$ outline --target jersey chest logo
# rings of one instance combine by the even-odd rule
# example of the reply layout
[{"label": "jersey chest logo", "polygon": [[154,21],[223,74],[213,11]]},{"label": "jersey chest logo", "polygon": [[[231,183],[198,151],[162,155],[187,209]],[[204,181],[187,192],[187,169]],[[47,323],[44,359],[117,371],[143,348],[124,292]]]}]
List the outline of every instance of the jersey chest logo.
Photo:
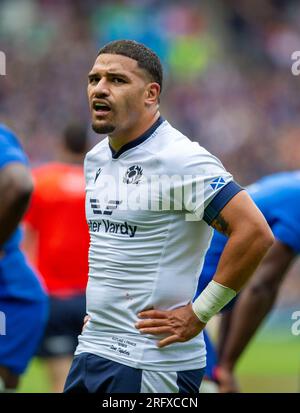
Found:
[{"label": "jersey chest logo", "polygon": [[127,170],[123,179],[123,182],[127,184],[139,184],[139,183],[141,180],[143,174],[143,170],[141,166],[137,165],[130,166]]}]

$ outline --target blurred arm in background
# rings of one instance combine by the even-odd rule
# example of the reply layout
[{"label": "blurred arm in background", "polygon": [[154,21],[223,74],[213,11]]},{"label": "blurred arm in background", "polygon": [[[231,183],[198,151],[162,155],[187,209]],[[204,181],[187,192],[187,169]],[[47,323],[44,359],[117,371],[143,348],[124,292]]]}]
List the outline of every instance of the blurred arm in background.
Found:
[{"label": "blurred arm in background", "polygon": [[0,250],[2,246],[9,238],[15,230],[27,208],[33,188],[31,176],[28,167],[18,163],[12,163],[0,170],[0,191],[1,195],[0,212],[0,226],[1,230],[0,235]]},{"label": "blurred arm in background", "polygon": [[220,340],[219,341],[219,354],[220,360],[217,372],[217,377],[220,384],[220,392],[235,392],[239,390],[234,374],[234,369],[240,356],[257,330],[263,320],[273,307],[284,276],[296,255],[294,251],[288,246],[281,242],[276,240],[247,286],[240,295],[239,299],[231,311],[227,312],[222,316]]}]

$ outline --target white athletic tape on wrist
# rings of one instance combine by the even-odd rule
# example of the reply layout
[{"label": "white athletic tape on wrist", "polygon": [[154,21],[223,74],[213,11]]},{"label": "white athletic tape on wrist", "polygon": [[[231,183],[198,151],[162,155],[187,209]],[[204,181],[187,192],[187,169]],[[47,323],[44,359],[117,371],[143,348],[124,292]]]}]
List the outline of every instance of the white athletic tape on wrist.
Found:
[{"label": "white athletic tape on wrist", "polygon": [[211,317],[218,313],[222,308],[236,296],[236,291],[230,288],[216,282],[213,279],[202,292],[192,305],[193,310],[196,315],[202,323],[207,323]]}]

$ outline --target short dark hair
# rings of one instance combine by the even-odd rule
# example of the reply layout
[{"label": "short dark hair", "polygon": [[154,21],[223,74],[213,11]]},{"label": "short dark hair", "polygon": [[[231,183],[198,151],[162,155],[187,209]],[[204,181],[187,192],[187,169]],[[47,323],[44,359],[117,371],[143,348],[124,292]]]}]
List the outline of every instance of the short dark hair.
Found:
[{"label": "short dark hair", "polygon": [[67,124],[63,132],[63,142],[66,149],[73,153],[77,154],[81,154],[85,153],[88,149],[89,143],[89,139],[86,125],[82,123],[74,123]]},{"label": "short dark hair", "polygon": [[98,55],[107,53],[108,54],[116,54],[123,55],[137,61],[139,67],[145,70],[149,75],[152,81],[157,82],[160,86],[161,91],[162,89],[163,75],[163,71],[161,62],[158,56],[149,48],[142,44],[132,40],[117,40],[109,43],[102,47],[98,53]]}]

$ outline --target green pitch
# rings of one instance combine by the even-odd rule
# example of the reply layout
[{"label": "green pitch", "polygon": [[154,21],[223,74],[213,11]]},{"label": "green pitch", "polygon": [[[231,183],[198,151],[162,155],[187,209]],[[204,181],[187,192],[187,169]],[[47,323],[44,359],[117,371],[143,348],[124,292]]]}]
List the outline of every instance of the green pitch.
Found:
[{"label": "green pitch", "polygon": [[290,337],[288,340],[269,333],[267,334],[260,334],[249,347],[240,360],[237,371],[243,391],[248,392],[300,392],[300,348],[299,337]]}]

